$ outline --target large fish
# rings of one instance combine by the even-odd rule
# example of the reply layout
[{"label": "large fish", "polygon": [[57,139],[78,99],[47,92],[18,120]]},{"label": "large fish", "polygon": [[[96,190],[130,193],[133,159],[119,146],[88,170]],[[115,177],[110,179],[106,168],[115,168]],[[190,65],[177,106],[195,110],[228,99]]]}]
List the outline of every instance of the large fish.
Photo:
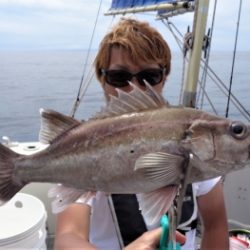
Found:
[{"label": "large fish", "polygon": [[25,156],[15,153],[2,145],[0,145],[0,199],[3,203],[8,200],[25,185],[31,182],[39,182],[62,183],[64,186],[59,186],[52,191],[57,198],[55,204],[58,212],[85,192],[87,198],[96,191],[102,191],[106,193],[141,193],[140,206],[149,221],[153,221],[166,211],[176,194],[178,185],[183,182],[187,169],[189,170],[189,176],[185,179],[186,183],[200,181],[225,174],[231,171],[237,170],[249,165],[250,145],[249,127],[238,121],[232,121],[191,108],[171,107],[148,85],[145,92],[133,85],[134,90],[128,94],[118,89],[118,97],[112,97],[108,106],[93,119],[82,123],[72,118],[50,110],[41,111],[42,125],[40,133],[40,141],[51,144],[45,150],[30,156]]}]

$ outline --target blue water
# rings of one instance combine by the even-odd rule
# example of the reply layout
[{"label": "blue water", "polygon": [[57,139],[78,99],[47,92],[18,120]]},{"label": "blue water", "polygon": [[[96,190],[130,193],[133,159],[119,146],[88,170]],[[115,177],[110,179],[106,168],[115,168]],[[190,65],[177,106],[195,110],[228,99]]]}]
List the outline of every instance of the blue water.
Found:
[{"label": "blue water", "polygon": [[[39,108],[50,108],[66,114],[70,114],[76,97],[83,72],[86,58],[86,53],[82,51],[0,51],[0,137],[4,135],[10,137],[14,141],[30,141],[37,140],[40,124]],[[233,80],[233,92],[250,113],[249,89],[250,75],[250,52],[239,52],[236,57]],[[100,87],[97,81],[93,79],[87,92],[76,114],[76,118],[83,119],[87,119],[104,105],[104,98]],[[173,53],[173,61],[172,70],[164,90],[164,96],[173,104],[178,104],[180,87],[182,78],[182,69],[183,63],[182,58],[178,53]],[[224,82],[229,85],[230,76],[232,65],[232,52],[216,52],[210,56],[210,65]],[[208,92],[220,115],[224,116],[225,112],[227,99],[208,78],[207,88]],[[229,117],[234,119],[245,120],[231,104],[230,109]],[[205,101],[204,110],[212,111]],[[91,67],[91,63],[88,63],[87,69]]]}]

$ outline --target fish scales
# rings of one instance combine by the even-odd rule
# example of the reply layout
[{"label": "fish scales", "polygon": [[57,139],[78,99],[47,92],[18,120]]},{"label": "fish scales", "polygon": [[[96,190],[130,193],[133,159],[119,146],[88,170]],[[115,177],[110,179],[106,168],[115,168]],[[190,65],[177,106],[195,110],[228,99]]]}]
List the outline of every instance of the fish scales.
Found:
[{"label": "fish scales", "polygon": [[[113,118],[108,118],[100,121],[96,120],[84,123],[75,128],[57,141],[44,151],[21,161],[17,160],[17,176],[22,180],[29,182],[33,181],[48,182],[62,182],[71,186],[75,186],[75,179],[79,180],[78,188],[94,191],[98,190],[116,193],[125,192],[140,192],[145,191],[150,191],[158,187],[158,183],[147,183],[140,173],[135,173],[134,168],[136,160],[142,155],[152,152],[164,152],[164,148],[173,141],[177,142],[176,146],[181,147],[181,140],[185,138],[185,131],[190,125],[190,114],[189,109],[176,109],[162,108],[158,110],[141,112]],[[192,114],[191,119],[193,120],[201,118],[201,113],[197,111],[191,110]],[[124,189],[123,183],[127,183],[128,188]],[[38,166],[33,170],[32,165]],[[212,115],[210,119],[216,119]],[[167,185],[176,183],[166,183]],[[180,181],[177,177],[176,182]],[[137,187],[143,187],[143,190]]]},{"label": "fish scales", "polygon": [[[165,122],[168,112],[172,121],[173,110],[167,109],[160,109],[152,111],[142,112],[138,114],[125,115],[119,117],[105,119],[100,122],[96,120],[92,121],[87,124],[83,123],[62,137],[44,151],[23,160],[18,159],[16,168],[18,177],[26,182],[36,181],[43,182],[63,182],[69,185],[75,185],[76,177],[79,181],[79,188],[84,189],[100,190],[111,192],[140,192],[145,191],[145,180],[140,176],[135,175],[134,170],[135,161],[139,156],[149,152],[160,151],[163,144],[158,142],[160,139],[171,140],[180,140],[183,135],[183,126],[187,127],[189,124],[183,124],[182,120],[171,122],[170,124]],[[122,182],[127,183],[130,182],[136,184],[127,186],[131,187],[131,191],[123,188],[125,184],[120,187]],[[106,180],[99,184],[105,175]],[[140,186],[141,188],[136,188],[141,180]],[[32,165],[38,166],[33,170]],[[118,185],[116,190],[114,183]],[[104,186],[108,184],[110,188]],[[121,183],[120,179],[124,179]],[[88,182],[91,180],[92,184]],[[173,123],[175,130],[172,126]]]},{"label": "fish scales", "polygon": [[[119,90],[119,97],[111,99],[106,109],[90,120],[82,123],[71,118],[51,110],[45,110],[41,111],[42,121],[40,136],[40,140],[50,145],[42,152],[29,156],[21,156],[0,145],[0,199],[3,203],[8,200],[25,185],[31,182],[43,182],[60,183],[64,185],[55,189],[53,194],[56,198],[56,205],[59,209],[63,209],[69,204],[77,199],[83,193],[102,191],[106,193],[140,193],[145,194],[140,202],[141,206],[147,209],[150,205],[158,200],[157,204],[163,204],[158,211],[166,211],[177,192],[176,186],[181,184],[204,180],[229,173],[250,166],[249,151],[250,145],[249,126],[238,121],[232,121],[196,109],[177,107],[169,107],[160,95],[159,95],[147,84],[147,92],[142,91],[135,86],[132,92],[123,94]],[[158,207],[150,211],[150,217],[159,212],[155,211]],[[185,177],[187,166],[191,175]],[[135,98],[140,99],[138,103],[133,102]],[[144,99],[151,100],[144,103]],[[121,108],[116,108],[119,104]]]}]

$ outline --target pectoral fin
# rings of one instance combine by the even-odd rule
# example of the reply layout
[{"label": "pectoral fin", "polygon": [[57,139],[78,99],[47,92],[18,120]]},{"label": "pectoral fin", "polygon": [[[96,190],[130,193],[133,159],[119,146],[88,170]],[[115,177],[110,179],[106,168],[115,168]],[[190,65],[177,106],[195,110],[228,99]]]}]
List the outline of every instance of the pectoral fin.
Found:
[{"label": "pectoral fin", "polygon": [[161,216],[165,214],[168,210],[172,204],[173,201],[176,195],[178,190],[178,186],[168,186],[149,193],[142,194],[138,194],[137,196],[139,204],[140,210],[141,210],[145,220],[148,225],[152,225],[160,221]]},{"label": "pectoral fin", "polygon": [[178,184],[183,177],[183,163],[185,162],[186,158],[183,156],[166,153],[160,152],[150,153],[138,158],[135,164],[135,171],[140,172],[147,178],[155,182],[158,182],[161,186],[165,186],[169,185]]}]

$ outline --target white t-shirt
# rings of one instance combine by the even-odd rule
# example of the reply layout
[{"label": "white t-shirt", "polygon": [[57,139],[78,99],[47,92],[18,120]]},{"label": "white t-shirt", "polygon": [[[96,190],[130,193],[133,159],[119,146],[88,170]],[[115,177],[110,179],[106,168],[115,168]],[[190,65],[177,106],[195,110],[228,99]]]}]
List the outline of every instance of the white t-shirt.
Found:
[{"label": "white t-shirt", "polygon": [[[90,230],[90,242],[94,245],[101,250],[120,250],[118,238],[108,201],[108,197],[102,192],[97,192],[96,197],[87,203],[92,207]],[[196,196],[200,196],[205,194],[209,192],[216,184],[220,179],[220,177],[201,182],[193,183],[193,191]],[[186,232],[186,243],[182,246],[182,250],[195,250],[195,243],[196,229]],[[159,227],[160,223],[156,224],[158,225],[154,225],[154,227]],[[81,198],[76,202],[81,203]],[[148,229],[152,229],[152,225],[150,228],[147,224]]]}]

